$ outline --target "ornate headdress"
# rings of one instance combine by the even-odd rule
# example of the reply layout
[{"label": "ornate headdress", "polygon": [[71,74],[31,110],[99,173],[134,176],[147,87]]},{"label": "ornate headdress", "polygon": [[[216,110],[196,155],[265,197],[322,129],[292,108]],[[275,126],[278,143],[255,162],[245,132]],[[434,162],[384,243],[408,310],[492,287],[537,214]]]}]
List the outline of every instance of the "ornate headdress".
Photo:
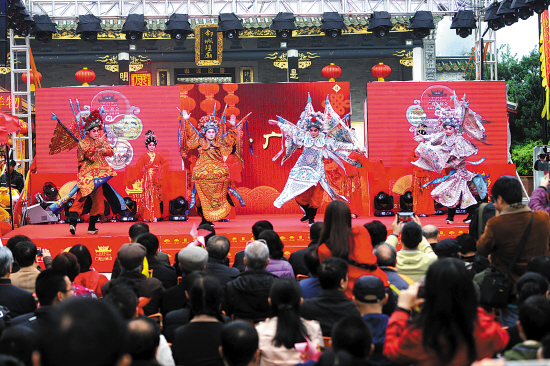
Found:
[{"label": "ornate headdress", "polygon": [[319,115],[312,115],[307,117],[306,124],[307,129],[309,129],[312,127],[316,128],[321,131],[323,130],[323,124],[322,120]]},{"label": "ornate headdress", "polygon": [[153,131],[149,130],[148,130],[145,135],[146,139],[145,140],[145,146],[147,147],[150,143],[154,143],[156,147],[157,143],[156,136]]},{"label": "ornate headdress", "polygon": [[101,129],[103,128],[103,120],[102,118],[99,110],[93,110],[85,119],[86,124],[85,125],[85,131],[89,131],[97,127]]},{"label": "ornate headdress", "polygon": [[456,129],[460,129],[461,125],[461,124],[458,118],[457,111],[448,107],[448,108],[442,110],[440,119],[442,128],[443,127],[447,126],[451,126]]},{"label": "ornate headdress", "polygon": [[218,134],[219,130],[219,125],[220,121],[215,116],[214,112],[213,114],[209,114],[204,116],[200,118],[198,125],[198,128],[203,135],[205,134],[207,130],[212,129]]}]

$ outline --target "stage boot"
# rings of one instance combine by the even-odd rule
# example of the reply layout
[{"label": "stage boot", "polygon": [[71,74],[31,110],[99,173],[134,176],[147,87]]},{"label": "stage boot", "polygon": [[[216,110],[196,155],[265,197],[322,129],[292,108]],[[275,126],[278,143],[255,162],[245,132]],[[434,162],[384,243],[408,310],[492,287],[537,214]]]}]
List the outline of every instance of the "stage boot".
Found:
[{"label": "stage boot", "polygon": [[95,226],[96,222],[99,217],[98,215],[96,216],[90,216],[90,218],[88,228],[88,234],[94,235],[98,233],[98,229]]},{"label": "stage boot", "polygon": [[300,219],[301,222],[305,222],[308,221],[309,217],[309,209],[310,211],[309,205],[299,205],[303,210],[304,211],[304,215],[303,218]]},{"label": "stage boot", "polygon": [[316,222],[314,220],[317,212],[317,208],[313,208],[309,207],[308,210],[308,225],[311,226]]},{"label": "stage boot", "polygon": [[448,213],[446,221],[447,224],[453,224],[454,222],[454,217],[456,213],[456,207],[449,207],[448,209]]},{"label": "stage boot", "polygon": [[214,227],[214,224],[211,222],[205,219],[203,212],[202,206],[197,206],[197,212],[202,219],[200,224],[199,225],[207,224],[213,227]]},{"label": "stage boot", "polygon": [[79,215],[75,212],[70,212],[69,215],[68,219],[70,226],[69,228],[72,235],[75,235],[76,231],[76,227]]}]

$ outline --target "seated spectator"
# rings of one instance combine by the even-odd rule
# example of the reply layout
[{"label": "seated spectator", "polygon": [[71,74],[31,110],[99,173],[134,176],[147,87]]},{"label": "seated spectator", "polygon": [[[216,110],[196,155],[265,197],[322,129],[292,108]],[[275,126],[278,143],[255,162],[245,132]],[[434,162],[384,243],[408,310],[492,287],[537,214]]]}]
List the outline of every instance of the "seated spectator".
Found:
[{"label": "seated spectator", "polygon": [[[15,251],[15,247],[21,242],[26,241],[31,241],[31,239],[24,235],[16,235],[12,237],[11,237],[5,245],[11,251],[12,255]],[[18,264],[15,261],[12,265],[12,274],[17,272],[20,268]]]},{"label": "seated spectator", "polygon": [[[318,269],[320,266],[319,258],[317,252],[317,246],[307,248],[303,258],[305,264],[309,271],[309,278],[303,280],[299,282],[300,288],[301,286],[302,294],[304,299],[310,299],[316,297],[320,293],[322,289],[318,277]],[[317,222],[312,225],[313,228],[318,222]]]},{"label": "seated spectator", "polygon": [[260,364],[264,366],[292,366],[301,361],[301,353],[294,348],[295,343],[306,342],[305,335],[319,346],[323,345],[323,339],[320,325],[317,321],[311,320],[307,320],[300,318],[300,313],[301,293],[300,288],[294,279],[286,278],[281,278],[274,281],[269,295],[269,301],[273,317],[257,324],[256,329],[259,336]]},{"label": "seated spectator", "polygon": [[550,256],[546,255],[539,255],[541,256],[536,256],[530,259],[527,265],[527,272],[533,272],[541,274],[550,284]]},{"label": "seated spectator", "polygon": [[540,186],[534,189],[531,195],[529,202],[529,207],[532,211],[539,210],[544,211],[550,214],[550,207],[548,206],[549,200],[548,188],[549,182],[549,176],[547,172],[544,177],[541,179]]},{"label": "seated spectator", "polygon": [[171,266],[160,262],[156,258],[159,252],[159,243],[158,238],[153,234],[149,233],[145,233],[138,236],[136,243],[142,244],[147,250],[146,258],[149,271],[152,272],[152,277],[156,278],[160,280],[165,290],[169,289],[177,284],[177,277],[175,269]]},{"label": "seated spectator", "polygon": [[[145,233],[149,233],[149,226],[143,222],[139,222],[132,225],[129,230],[129,237],[130,243],[136,243],[138,236]],[[161,252],[159,246],[159,250],[156,258],[158,261],[167,265],[171,265],[170,264],[169,256],[165,253]]]},{"label": "seated spectator", "polygon": [[97,298],[93,290],[80,285],[74,283],[75,278],[77,277],[80,271],[78,261],[75,255],[68,252],[64,252],[57,255],[52,262],[52,269],[53,269],[67,276],[71,282],[75,298],[76,297],[88,297]]},{"label": "seated spectator", "polygon": [[9,314],[11,318],[24,314],[33,312],[36,308],[36,304],[34,298],[30,292],[21,289],[11,284],[10,276],[13,259],[11,251],[6,247],[0,247],[0,305],[4,306],[9,309]]},{"label": "seated spectator", "polygon": [[[252,227],[252,231],[253,239],[256,240],[259,234],[264,230],[274,230],[273,225],[268,221],[264,220],[260,220],[255,223]],[[244,261],[245,251],[244,250],[237,252],[234,259],[233,268],[238,268],[240,272],[244,272],[246,268]]]},{"label": "seated spectator", "polygon": [[15,260],[20,268],[17,272],[12,274],[10,278],[13,285],[31,293],[35,293],[35,284],[37,276],[40,272],[38,269],[38,252],[35,244],[30,241],[24,241],[19,243],[18,243],[14,250],[13,255]]},{"label": "seated spectator", "polygon": [[346,297],[345,292],[348,285],[348,265],[342,258],[331,257],[324,260],[319,267],[318,274],[319,280],[322,290],[317,297],[304,301],[300,309],[300,314],[305,319],[319,321],[324,336],[330,337],[333,325],[347,315],[359,315],[353,301]]},{"label": "seated spectator", "polygon": [[431,225],[425,225],[422,229],[422,234],[423,236],[426,240],[432,247],[432,249],[435,249],[435,245],[439,242],[440,238],[439,230],[437,226],[433,225],[429,224]]},{"label": "seated spectator", "polygon": [[160,308],[161,313],[165,316],[168,312],[180,309],[186,306],[187,302],[187,297],[185,292],[190,288],[191,282],[186,279],[193,271],[202,271],[204,270],[208,260],[208,252],[203,248],[196,246],[187,246],[178,252],[176,265],[180,268],[180,271],[183,275],[180,283],[163,292]]},{"label": "seated spectator", "polygon": [[55,307],[59,305],[63,302],[73,297],[74,292],[70,280],[65,274],[53,269],[48,269],[40,273],[36,280],[36,293],[40,306],[34,312],[23,314],[12,319],[12,326],[21,325],[36,331],[42,326],[50,321]]},{"label": "seated spectator", "polygon": [[39,362],[40,366],[91,366],[106,365],[129,366],[132,358],[125,352],[126,326],[121,317],[111,305],[97,299],[79,298],[64,303],[57,307],[50,324],[46,329],[42,328],[40,333]]},{"label": "seated spectator", "polygon": [[244,321],[235,321],[224,326],[221,333],[221,344],[220,353],[226,366],[258,366],[260,352],[258,347],[259,345],[259,339],[258,334],[254,326]]},{"label": "seated spectator", "polygon": [[79,244],[77,244],[68,251],[76,256],[79,267],[79,274],[75,278],[73,282],[76,284],[93,290],[97,297],[101,298],[102,296],[101,287],[108,281],[107,277],[97,272],[95,269],[91,268],[92,262],[92,258],[90,253],[86,246]]},{"label": "seated spectator", "polygon": [[272,273],[278,277],[289,277],[294,278],[295,276],[292,267],[288,261],[283,255],[284,245],[281,240],[279,236],[275,231],[271,230],[263,230],[258,236],[258,241],[264,240],[269,248],[270,260],[268,265],[266,268],[267,271]]},{"label": "seated spectator", "polygon": [[401,240],[404,248],[397,253],[397,262],[396,269],[398,273],[406,275],[416,282],[423,276],[425,275],[431,264],[437,261],[437,256],[432,252],[423,252],[419,247],[422,241],[422,228],[417,222],[408,222],[401,228]]},{"label": "seated spectator", "polygon": [[364,225],[367,229],[371,237],[371,242],[372,240],[373,248],[380,244],[385,242],[387,237],[387,229],[384,224],[377,220],[373,220],[373,221]]},{"label": "seated spectator", "polygon": [[210,238],[206,244],[206,248],[208,253],[208,261],[205,267],[204,272],[218,279],[224,288],[228,282],[232,281],[240,272],[237,268],[231,268],[226,265],[230,248],[230,242],[225,236],[215,235]]},{"label": "seated spectator", "polygon": [[350,354],[354,359],[353,365],[372,365],[369,359],[369,355],[371,354],[373,347],[372,341],[373,341],[371,330],[358,316],[351,315],[342,319],[334,325],[332,332],[333,335],[331,340],[333,349],[335,352],[344,351]]},{"label": "seated spectator", "polygon": [[437,243],[433,249],[435,254],[437,255],[438,259],[447,258],[459,258],[459,246],[457,240],[452,238],[448,238],[442,240]]},{"label": "seated spectator", "polygon": [[[390,285],[395,286],[399,290],[403,290],[409,287],[410,283],[411,284],[415,282],[409,277],[403,274],[398,273],[396,269],[397,259],[397,252],[394,246],[386,243],[383,243],[374,248],[374,253],[377,258],[377,263],[380,268],[386,273]],[[396,297],[398,294],[394,292]]]},{"label": "seated spectator", "polygon": [[362,318],[369,328],[372,336],[373,351],[369,359],[370,363],[374,365],[390,365],[391,363],[383,354],[383,350],[386,334],[386,329],[389,317],[381,312],[388,299],[388,295],[381,280],[374,276],[363,276],[358,279],[355,284],[353,290],[354,295],[353,300]]},{"label": "seated spectator", "polygon": [[6,355],[12,356],[23,362],[25,366],[32,366],[32,356],[33,352],[38,350],[38,342],[39,344],[38,334],[34,331],[25,327],[19,327],[11,326],[2,331],[0,338],[0,353]]},{"label": "seated spectator", "polygon": [[147,252],[143,245],[135,243],[129,243],[121,246],[117,255],[119,259],[121,267],[121,275],[115,280],[108,281],[102,288],[102,292],[105,296],[113,284],[121,278],[125,278],[137,284],[139,297],[146,297],[150,299],[149,303],[143,307],[143,311],[146,316],[159,312],[159,306],[163,291],[162,283],[157,278],[149,278],[142,274],[143,266],[143,261]]},{"label": "seated spectator", "polygon": [[263,320],[271,315],[270,307],[268,302],[269,292],[274,279],[278,277],[265,270],[269,262],[269,250],[266,244],[258,241],[254,241],[246,246],[245,251],[244,263],[248,270],[240,274],[232,281],[227,283],[225,295],[225,304],[224,309],[227,315],[231,316],[235,320],[239,319],[257,322]]},{"label": "seated spectator", "polygon": [[[178,254],[175,259],[174,267],[176,271],[177,276],[179,277],[183,277],[195,269],[191,270],[185,270],[182,268],[190,265],[188,264],[184,265],[180,265],[179,260],[180,258]],[[204,236],[204,242],[207,243],[210,238],[216,234],[214,227],[208,224],[201,224],[198,228],[198,230],[202,230],[209,233]],[[200,268],[202,269],[196,269],[198,270],[202,270],[205,268]]]},{"label": "seated spectator", "polygon": [[221,308],[221,304],[223,293],[222,287],[218,280],[209,276],[197,278],[193,283],[189,291],[189,304],[191,315],[191,320],[188,324],[181,327],[176,330],[173,345],[173,354],[176,364],[190,366],[205,366],[216,365],[223,366],[223,361],[218,350],[221,343],[221,333],[223,328]]},{"label": "seated spectator", "polygon": [[518,315],[518,326],[520,335],[523,341],[504,353],[504,357],[508,360],[532,360],[537,358],[537,352],[541,345],[541,341],[544,336],[550,332],[550,300],[543,296],[537,295],[527,298],[524,303],[520,305]]},{"label": "seated spectator", "polygon": [[348,352],[342,351],[337,352],[330,349],[324,351],[317,362],[305,363],[304,365],[329,366],[354,365],[355,360]]},{"label": "seated spectator", "polygon": [[322,222],[315,222],[310,228],[310,242],[307,248],[300,249],[292,253],[289,259],[289,261],[292,266],[295,275],[309,275],[310,272],[304,261],[304,257],[305,253],[309,248],[317,246],[321,231],[322,226]]},{"label": "seated spectator", "polygon": [[466,234],[462,234],[456,237],[459,248],[459,258],[465,263],[466,267],[470,274],[470,277],[473,278],[476,274],[481,272],[490,266],[488,258],[477,253],[477,245],[476,241],[472,235]]},{"label": "seated spectator", "polygon": [[137,318],[128,322],[128,334],[127,343],[129,347],[128,351],[132,358],[131,366],[158,366],[160,365],[155,357],[159,344],[159,340],[160,332],[157,324],[152,319],[146,318]]},{"label": "seated spectator", "polygon": [[478,306],[473,283],[469,278],[467,270],[459,259],[446,258],[435,262],[429,267],[425,280],[424,302],[420,313],[410,320],[411,309],[417,305],[420,284],[416,283],[399,294],[397,309],[391,316],[386,329],[386,340],[384,346],[384,354],[390,361],[418,365],[468,365],[477,360],[492,356],[504,349],[508,341],[508,334],[494,319]]}]

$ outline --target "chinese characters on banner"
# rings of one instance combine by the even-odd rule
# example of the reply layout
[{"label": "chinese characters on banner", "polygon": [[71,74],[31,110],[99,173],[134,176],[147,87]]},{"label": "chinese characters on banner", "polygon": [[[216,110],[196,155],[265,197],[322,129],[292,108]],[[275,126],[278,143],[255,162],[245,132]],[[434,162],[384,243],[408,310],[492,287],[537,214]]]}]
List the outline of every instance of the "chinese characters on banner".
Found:
[{"label": "chinese characters on banner", "polygon": [[222,61],[223,45],[223,32],[217,32],[217,25],[209,24],[207,25],[199,25],[195,26],[195,62],[197,66],[216,65],[220,65]]},{"label": "chinese characters on banner", "polygon": [[152,76],[150,72],[142,72],[140,73],[132,73],[130,77],[130,85],[135,86],[145,86],[152,85]]},{"label": "chinese characters on banner", "polygon": [[542,85],[545,91],[545,100],[541,115],[543,119],[550,120],[550,43],[550,36],[549,13],[547,8],[540,16],[540,53]]},{"label": "chinese characters on banner", "polygon": [[[0,95],[0,111],[4,112],[11,113],[12,109],[12,102],[11,93],[9,92],[1,92]],[[18,96],[15,99],[15,108],[16,112],[21,110],[21,100]]]}]

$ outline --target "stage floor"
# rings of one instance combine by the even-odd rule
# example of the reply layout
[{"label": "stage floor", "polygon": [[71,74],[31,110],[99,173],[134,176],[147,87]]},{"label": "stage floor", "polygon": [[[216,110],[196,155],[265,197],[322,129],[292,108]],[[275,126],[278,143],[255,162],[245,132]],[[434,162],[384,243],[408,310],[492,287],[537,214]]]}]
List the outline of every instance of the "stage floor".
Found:
[{"label": "stage floor", "polygon": [[[78,223],[76,236],[70,235],[68,223],[29,225],[18,228],[3,236],[2,240],[5,244],[10,237],[17,235],[26,235],[40,248],[48,248],[53,256],[74,245],[79,244],[86,245],[92,254],[94,268],[101,272],[110,272],[112,268],[112,263],[120,246],[128,241],[128,230],[133,223],[123,222],[97,224],[99,231],[98,235],[87,235],[87,223]],[[293,252],[307,246],[310,242],[308,225],[300,222],[301,215],[240,215],[228,222],[215,222],[216,234],[227,236],[231,242],[230,260],[237,251],[244,249],[246,242],[252,239],[251,230],[253,224],[259,220],[267,220],[271,222],[285,245],[285,255],[289,256]],[[148,223],[150,231],[159,237],[161,250],[166,253],[172,258],[182,248],[192,241],[190,233],[193,224],[199,225],[200,217],[190,217],[188,222],[166,221]],[[463,233],[468,233],[468,225],[461,222],[467,215],[456,215],[454,225],[447,225],[445,221],[446,215],[434,215],[429,217],[421,218],[422,225],[432,224],[438,226],[441,238],[452,238]],[[378,220],[385,224],[390,233],[393,217],[360,217],[353,220],[352,225],[362,225],[373,220]],[[317,217],[322,221],[322,216]]]}]

